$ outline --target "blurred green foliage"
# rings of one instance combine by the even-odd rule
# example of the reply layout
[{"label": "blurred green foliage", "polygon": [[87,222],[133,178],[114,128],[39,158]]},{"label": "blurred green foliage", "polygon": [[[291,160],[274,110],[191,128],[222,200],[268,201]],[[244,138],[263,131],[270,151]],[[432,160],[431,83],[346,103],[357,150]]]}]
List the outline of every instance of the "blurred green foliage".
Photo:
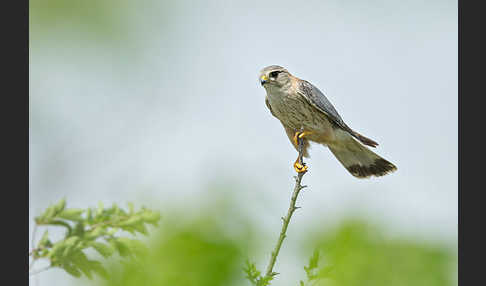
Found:
[{"label": "blurred green foliage", "polygon": [[[131,204],[126,212],[115,205],[107,209],[101,205],[92,209],[67,209],[63,199],[36,218],[36,225],[59,226],[66,228],[66,238],[51,243],[47,230],[31,253],[35,259],[46,258],[51,261],[51,266],[62,268],[72,275],[77,276],[84,274],[90,278],[94,272],[106,279],[92,282],[97,285],[110,286],[152,285],[157,286],[175,285],[188,286],[246,285],[357,286],[380,286],[391,285],[438,286],[457,285],[457,257],[450,246],[413,239],[393,238],[386,235],[383,227],[370,224],[366,221],[350,219],[324,231],[309,234],[302,244],[306,246],[296,257],[304,257],[303,253],[313,252],[304,270],[306,281],[285,281],[281,274],[265,280],[252,262],[248,262],[248,256],[255,255],[253,251],[268,235],[255,232],[256,227],[240,215],[223,200],[214,200],[210,206],[201,207],[200,212],[190,212],[186,210],[165,210],[164,219],[158,224],[159,214],[144,208],[136,212]],[[157,225],[158,229],[146,243],[125,237],[115,236],[116,231],[123,230],[133,234],[138,233],[147,234],[146,223]],[[92,248],[106,258],[116,253],[126,258],[120,261],[111,259],[104,261],[90,258],[83,252],[88,248]],[[267,256],[265,250],[257,249],[263,257]],[[320,229],[316,220],[316,229]]]},{"label": "blurred green foliage", "polygon": [[96,35],[100,38],[110,38],[122,35],[125,26],[124,19],[129,11],[131,1],[100,0],[32,0],[29,1],[30,35],[36,37],[43,37],[47,34],[55,33],[61,31],[69,31],[76,34],[84,33],[85,34]]},{"label": "blurred green foliage", "polygon": [[243,237],[236,238],[227,231],[214,217],[201,217],[188,222],[181,219],[170,220],[163,223],[158,236],[154,237],[149,247],[150,251],[144,258],[124,264],[121,269],[114,265],[112,269],[114,274],[110,276],[108,280],[103,282],[103,285],[127,286],[132,285],[175,285],[182,286],[197,285],[202,286],[233,285],[243,278],[242,270],[244,251],[248,243]]},{"label": "blurred green foliage", "polygon": [[318,246],[305,269],[308,283],[301,282],[301,285],[344,286],[358,285],[362,286],[371,285],[375,286],[388,285],[443,286],[456,284],[454,267],[457,267],[457,257],[448,246],[434,245],[419,241],[387,238],[380,227],[370,225],[363,221],[355,220],[348,220],[331,230],[316,236],[311,244]]},{"label": "blurred green foliage", "polygon": [[272,281],[275,276],[274,275],[266,276],[267,275],[262,275],[261,271],[257,269],[255,263],[251,262],[248,259],[246,262],[245,268],[242,270],[246,273],[246,277],[251,284],[255,286],[265,286],[270,285],[271,280]]},{"label": "blurred green foliage", "polygon": [[35,218],[36,229],[40,227],[63,227],[65,231],[64,237],[54,242],[49,236],[48,228],[34,247],[29,254],[32,260],[29,270],[35,271],[31,268],[38,259],[47,259],[52,267],[59,267],[75,277],[79,277],[83,274],[92,279],[92,272],[107,278],[107,272],[99,260],[88,258],[85,251],[90,248],[94,249],[102,256],[106,258],[118,252],[120,256],[127,257],[142,255],[147,251],[144,244],[138,240],[120,236],[120,232],[124,231],[134,235],[138,233],[148,235],[147,224],[157,225],[160,218],[158,213],[145,208],[135,211],[132,204],[128,204],[128,211],[119,208],[116,204],[109,208],[105,208],[100,202],[97,208],[78,209],[74,208],[66,208],[66,201],[63,199],[49,207],[40,215]]},{"label": "blurred green foliage", "polygon": [[[244,232],[252,233],[253,226],[244,223],[236,224],[239,219],[229,216],[222,208],[214,207],[209,211],[201,210],[199,215],[172,215],[173,219],[166,219],[165,214],[158,234],[151,237],[148,255],[130,261],[122,266],[115,264],[110,268],[113,272],[106,281],[100,282],[105,286],[120,285],[124,286],[135,285],[253,285],[299,285],[299,281],[287,281],[283,279],[284,272],[268,281],[262,281],[260,273],[253,263],[248,262],[249,250],[255,244],[260,245],[261,241],[252,242],[252,238],[265,239],[269,237],[259,232],[250,236]],[[454,268],[457,264],[457,258],[450,247],[427,243],[420,240],[406,240],[387,237],[383,228],[371,225],[365,221],[349,219],[336,226],[321,233],[310,234],[304,244],[307,248],[297,255],[301,257],[310,250],[315,249],[308,263],[304,268],[307,278],[300,285],[344,286],[357,285],[363,286],[398,285],[429,285],[456,285]],[[268,252],[258,249],[262,256],[266,260]],[[234,232],[234,226],[241,227],[240,232]]]}]

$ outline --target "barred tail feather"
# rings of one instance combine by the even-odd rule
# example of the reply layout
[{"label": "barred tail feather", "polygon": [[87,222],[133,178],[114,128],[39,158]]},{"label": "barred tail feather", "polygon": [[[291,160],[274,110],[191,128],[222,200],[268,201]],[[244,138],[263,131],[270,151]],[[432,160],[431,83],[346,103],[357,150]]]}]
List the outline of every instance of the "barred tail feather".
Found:
[{"label": "barred tail feather", "polygon": [[354,176],[358,178],[367,178],[371,176],[379,177],[395,171],[397,169],[395,165],[373,152],[358,142],[348,134],[345,135],[343,139],[333,144],[329,144],[328,147],[342,165]]}]

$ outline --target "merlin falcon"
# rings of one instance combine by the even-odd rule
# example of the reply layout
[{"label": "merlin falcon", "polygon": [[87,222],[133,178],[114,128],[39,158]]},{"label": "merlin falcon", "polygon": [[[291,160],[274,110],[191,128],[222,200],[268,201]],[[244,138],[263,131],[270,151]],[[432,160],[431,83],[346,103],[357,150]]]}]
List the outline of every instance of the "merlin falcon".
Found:
[{"label": "merlin falcon", "polygon": [[[365,146],[375,147],[379,144],[353,130],[346,124],[330,102],[320,90],[310,83],[294,76],[281,66],[271,65],[260,71],[260,82],[266,91],[265,103],[273,116],[280,120],[293,146],[299,151],[299,139],[302,143],[303,157],[309,157],[308,149],[310,141],[327,146],[338,160],[354,177],[361,178],[376,177],[385,175],[396,170],[396,166],[373,152]],[[294,162],[294,168],[298,173],[306,172],[308,167],[298,159]]]}]

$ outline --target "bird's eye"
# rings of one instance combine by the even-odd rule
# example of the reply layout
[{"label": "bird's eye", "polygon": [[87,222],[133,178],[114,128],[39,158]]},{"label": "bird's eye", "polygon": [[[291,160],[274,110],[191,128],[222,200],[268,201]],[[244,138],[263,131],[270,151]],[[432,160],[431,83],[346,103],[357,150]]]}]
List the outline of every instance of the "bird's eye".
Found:
[{"label": "bird's eye", "polygon": [[274,71],[269,74],[270,78],[276,79],[278,75],[281,71]]}]

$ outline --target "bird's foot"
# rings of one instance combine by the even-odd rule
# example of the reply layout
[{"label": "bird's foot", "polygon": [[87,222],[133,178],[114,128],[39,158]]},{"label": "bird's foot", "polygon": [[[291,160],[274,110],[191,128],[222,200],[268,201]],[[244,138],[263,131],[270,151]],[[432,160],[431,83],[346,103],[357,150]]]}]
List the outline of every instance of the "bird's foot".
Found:
[{"label": "bird's foot", "polygon": [[297,131],[294,136],[293,139],[294,142],[297,147],[299,145],[299,141],[297,140],[301,139],[305,138],[304,137],[313,133],[312,131]]},{"label": "bird's foot", "polygon": [[295,169],[297,173],[303,173],[307,171],[308,170],[308,166],[306,166],[306,164],[302,162],[303,163],[298,162],[300,161],[299,158],[295,161],[294,165],[294,169]]}]

